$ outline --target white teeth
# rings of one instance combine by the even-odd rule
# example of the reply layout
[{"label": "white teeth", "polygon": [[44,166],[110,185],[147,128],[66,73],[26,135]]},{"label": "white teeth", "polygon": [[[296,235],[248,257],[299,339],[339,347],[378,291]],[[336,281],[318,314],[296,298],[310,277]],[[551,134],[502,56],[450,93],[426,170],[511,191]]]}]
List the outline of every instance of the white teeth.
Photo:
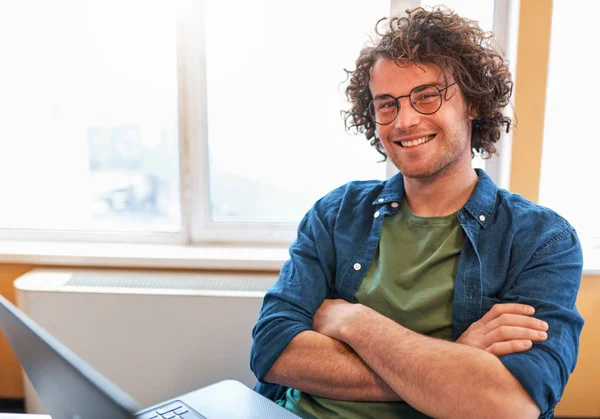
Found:
[{"label": "white teeth", "polygon": [[419,145],[427,142],[434,138],[435,135],[430,135],[430,136],[418,138],[418,139],[406,141],[401,142],[402,146],[405,147],[411,147]]}]

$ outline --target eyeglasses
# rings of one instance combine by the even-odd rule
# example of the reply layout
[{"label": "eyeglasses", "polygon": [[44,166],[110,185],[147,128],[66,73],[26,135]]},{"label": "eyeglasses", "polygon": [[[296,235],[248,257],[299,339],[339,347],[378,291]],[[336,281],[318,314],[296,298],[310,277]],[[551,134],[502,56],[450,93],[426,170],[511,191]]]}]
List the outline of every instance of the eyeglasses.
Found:
[{"label": "eyeglasses", "polygon": [[370,101],[368,111],[374,122],[380,125],[387,125],[392,123],[396,119],[400,109],[400,104],[399,99],[408,97],[411,105],[416,111],[422,114],[427,115],[433,114],[439,110],[442,104],[442,92],[457,83],[455,82],[441,89],[434,85],[424,85],[415,87],[408,95],[394,97],[390,95],[381,95]]}]

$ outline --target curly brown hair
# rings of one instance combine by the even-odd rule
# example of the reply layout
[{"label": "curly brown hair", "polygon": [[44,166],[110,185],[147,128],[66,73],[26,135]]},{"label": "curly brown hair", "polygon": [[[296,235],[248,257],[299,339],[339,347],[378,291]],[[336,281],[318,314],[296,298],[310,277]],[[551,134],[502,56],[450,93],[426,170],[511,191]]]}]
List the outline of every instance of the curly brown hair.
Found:
[{"label": "curly brown hair", "polygon": [[[449,9],[442,7],[437,7],[430,11],[420,8],[407,10],[407,17],[384,18],[378,21],[375,30],[379,37],[378,41],[364,47],[356,61],[354,71],[345,70],[351,80],[346,90],[346,96],[352,106],[345,114],[344,119],[347,130],[365,134],[371,145],[386,158],[380,139],[375,134],[375,123],[370,117],[368,107],[372,97],[369,87],[370,71],[377,59],[386,58],[399,62],[427,63],[435,65],[452,75],[463,93],[468,103],[474,106],[478,116],[472,121],[472,135],[471,140],[472,152],[477,151],[486,159],[497,152],[494,144],[501,137],[501,126],[505,126],[506,132],[510,131],[511,119],[503,114],[502,110],[509,102],[513,85],[507,64],[502,57],[492,46],[493,34],[482,30],[474,21],[459,16]],[[387,30],[381,33],[378,26],[388,20]]]}]

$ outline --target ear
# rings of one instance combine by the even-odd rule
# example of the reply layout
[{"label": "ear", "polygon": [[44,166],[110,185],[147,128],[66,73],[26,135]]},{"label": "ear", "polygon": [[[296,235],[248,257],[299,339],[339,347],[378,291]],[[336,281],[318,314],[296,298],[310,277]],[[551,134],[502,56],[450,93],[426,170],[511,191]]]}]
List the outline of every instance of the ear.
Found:
[{"label": "ear", "polygon": [[473,104],[469,104],[468,107],[468,119],[470,120],[474,120],[477,116],[477,111],[474,105]]}]

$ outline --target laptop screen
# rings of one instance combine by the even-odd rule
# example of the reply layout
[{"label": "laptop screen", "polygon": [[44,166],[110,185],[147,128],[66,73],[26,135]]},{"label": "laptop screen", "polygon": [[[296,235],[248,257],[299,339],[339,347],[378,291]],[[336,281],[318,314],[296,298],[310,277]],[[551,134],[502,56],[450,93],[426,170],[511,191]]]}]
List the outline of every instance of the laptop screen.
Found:
[{"label": "laptop screen", "polygon": [[135,419],[134,413],[140,408],[130,397],[83,361],[0,294],[0,329],[9,343],[46,409],[53,419]]}]

